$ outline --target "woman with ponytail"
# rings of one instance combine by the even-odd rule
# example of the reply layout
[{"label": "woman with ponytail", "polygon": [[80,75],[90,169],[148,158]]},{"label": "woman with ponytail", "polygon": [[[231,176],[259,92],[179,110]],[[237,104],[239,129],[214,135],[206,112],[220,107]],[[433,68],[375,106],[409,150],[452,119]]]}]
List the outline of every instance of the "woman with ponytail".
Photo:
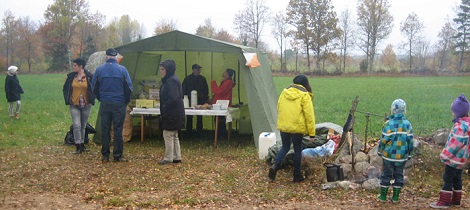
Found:
[{"label": "woman with ponytail", "polygon": [[[232,98],[232,89],[236,84],[236,74],[235,70],[228,68],[224,71],[223,75],[223,79],[220,85],[221,86],[218,86],[216,81],[214,80],[211,81],[211,89],[213,94],[214,94],[212,102],[213,104],[217,103],[217,100],[229,100],[229,106],[231,106]],[[227,136],[226,121],[225,117],[220,117],[218,126],[219,128],[218,137],[222,138],[226,138]]]}]

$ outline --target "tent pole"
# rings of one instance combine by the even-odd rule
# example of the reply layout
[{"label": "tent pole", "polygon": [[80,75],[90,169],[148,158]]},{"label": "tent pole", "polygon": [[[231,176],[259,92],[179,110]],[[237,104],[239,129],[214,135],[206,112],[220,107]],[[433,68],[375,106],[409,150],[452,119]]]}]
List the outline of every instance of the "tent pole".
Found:
[{"label": "tent pole", "polygon": [[237,87],[238,93],[238,103],[239,105],[241,101],[240,96],[240,62],[239,59],[237,63],[238,65],[238,76],[237,74],[238,79],[237,77],[238,83]]},{"label": "tent pole", "polygon": [[184,51],[184,56],[185,54],[184,58],[185,62],[185,68],[184,66],[185,70],[185,76],[189,75],[188,74],[187,67],[187,51]]},{"label": "tent pole", "polygon": [[134,71],[132,76],[131,81],[133,81],[134,84],[134,82],[135,76],[137,72],[137,67],[140,57],[140,56],[142,52],[138,52],[137,57],[134,68]]},{"label": "tent pole", "polygon": [[213,53],[211,50],[211,80],[214,80],[213,75]]}]

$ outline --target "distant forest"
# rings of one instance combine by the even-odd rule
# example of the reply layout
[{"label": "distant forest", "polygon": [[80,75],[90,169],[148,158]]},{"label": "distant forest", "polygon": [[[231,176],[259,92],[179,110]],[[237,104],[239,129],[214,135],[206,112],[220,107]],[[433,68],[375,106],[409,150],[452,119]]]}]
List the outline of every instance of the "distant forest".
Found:
[{"label": "distant forest", "polygon": [[[222,28],[218,29],[212,25],[210,17],[196,28],[196,35],[257,48],[267,52],[273,72],[282,74],[301,73],[320,75],[362,74],[433,75],[470,73],[469,45],[470,29],[470,1],[462,0],[459,9],[451,20],[443,25],[438,35],[438,41],[431,43],[423,37],[424,24],[415,13],[411,13],[403,22],[397,23],[389,12],[391,1],[359,0],[357,6],[357,14],[352,14],[349,9],[337,14],[333,9],[331,0],[291,0],[283,12],[273,12],[265,0],[246,0],[244,9],[233,17],[236,34],[231,34]],[[45,73],[69,71],[73,59],[79,57],[87,59],[92,53],[119,46],[143,39],[144,26],[128,15],[114,18],[111,22],[105,24],[106,17],[102,14],[89,12],[88,0],[55,0],[44,12],[44,20],[40,22],[29,17],[17,17],[10,9],[4,13],[0,27],[0,69],[6,69],[11,65],[16,65],[25,73]],[[178,29],[175,19],[161,19],[152,30],[152,35],[158,35]],[[394,24],[399,24],[405,42],[386,45],[383,49],[379,48],[390,35]],[[269,50],[263,39],[263,26],[268,24],[272,27],[270,34],[278,43],[278,50]],[[398,50],[407,54],[397,56]]]}]

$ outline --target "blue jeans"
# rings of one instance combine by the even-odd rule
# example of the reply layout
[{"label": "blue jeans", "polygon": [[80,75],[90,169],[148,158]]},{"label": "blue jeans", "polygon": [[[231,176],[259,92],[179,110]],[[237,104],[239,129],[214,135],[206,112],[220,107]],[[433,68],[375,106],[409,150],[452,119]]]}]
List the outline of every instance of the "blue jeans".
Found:
[{"label": "blue jeans", "polygon": [[406,162],[394,162],[386,160],[383,160],[383,170],[382,174],[380,178],[380,185],[383,186],[387,187],[391,185],[390,182],[393,178],[394,180],[393,187],[403,187],[404,185],[404,167]]},{"label": "blue jeans", "polygon": [[101,120],[102,138],[102,145],[101,152],[104,157],[109,157],[110,153],[110,132],[111,124],[113,124],[114,139],[113,156],[115,158],[121,158],[123,153],[123,137],[122,133],[124,120],[125,120],[126,110],[126,104],[122,103],[106,102],[100,102],[100,108],[99,112]]},{"label": "blue jeans", "polygon": [[301,164],[302,146],[302,142],[303,134],[296,134],[281,132],[282,146],[277,155],[275,159],[275,162],[281,163],[284,158],[289,151],[291,146],[291,142],[292,142],[294,149],[293,161],[294,167],[293,165],[294,171],[294,177],[302,175],[301,174]]},{"label": "blue jeans", "polygon": [[73,132],[75,144],[84,144],[85,138],[85,131],[87,123],[91,108],[92,104],[87,104],[86,106],[82,108],[82,107],[74,105],[70,105],[70,113],[72,118],[72,122]]},{"label": "blue jeans", "polygon": [[446,165],[445,167],[445,171],[443,176],[444,184],[442,188],[442,190],[448,191],[457,190],[462,190],[462,177],[463,169],[457,169],[453,167]]}]

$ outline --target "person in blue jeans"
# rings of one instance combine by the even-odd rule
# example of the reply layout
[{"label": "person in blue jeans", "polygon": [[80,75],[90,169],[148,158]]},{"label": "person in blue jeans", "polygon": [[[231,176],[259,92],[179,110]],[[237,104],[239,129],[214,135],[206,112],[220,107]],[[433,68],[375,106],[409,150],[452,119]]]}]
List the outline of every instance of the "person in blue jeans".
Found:
[{"label": "person in blue jeans", "polygon": [[281,94],[278,101],[278,128],[280,132],[282,141],[282,146],[269,170],[268,176],[272,181],[275,180],[277,172],[280,168],[282,161],[290,149],[292,143],[293,144],[294,152],[293,163],[294,161],[293,174],[293,182],[302,182],[304,178],[301,172],[302,140],[304,134],[308,134],[310,137],[310,141],[313,142],[315,134],[315,119],[312,99],[313,95],[311,87],[306,76],[301,74],[297,76],[293,79],[293,84],[284,89]]},{"label": "person in blue jeans", "polygon": [[99,114],[101,119],[102,139],[101,146],[102,162],[109,162],[110,150],[110,133],[111,125],[113,125],[114,136],[113,155],[115,162],[126,161],[123,157],[123,140],[122,131],[126,113],[126,107],[130,100],[133,89],[133,85],[128,72],[124,66],[118,64],[117,57],[118,53],[115,49],[111,48],[106,51],[106,63],[97,67],[93,79],[93,91],[97,99],[101,102],[100,105]]},{"label": "person in blue jeans", "polygon": [[[380,179],[380,193],[378,196],[378,200],[382,202],[387,202],[387,194],[389,186],[393,185],[393,191],[392,202],[396,203],[399,202],[399,195],[401,190],[404,185],[404,168],[406,161],[412,157],[413,145],[413,135],[411,123],[405,118],[406,104],[404,100],[400,99],[395,99],[391,105],[391,114],[387,119],[383,126],[381,139],[379,140],[378,155],[382,157],[383,161],[383,170]],[[390,184],[392,179],[394,179],[394,183]]]},{"label": "person in blue jeans", "polygon": [[85,69],[86,63],[85,59],[79,58],[74,60],[72,65],[73,71],[68,74],[65,82],[63,86],[63,93],[65,104],[69,105],[70,115],[71,113],[73,131],[74,141],[76,148],[75,154],[80,154],[87,151],[84,145],[85,143],[85,132],[88,119],[90,114],[91,108],[95,102],[95,97],[92,91],[92,82],[93,74]]}]

